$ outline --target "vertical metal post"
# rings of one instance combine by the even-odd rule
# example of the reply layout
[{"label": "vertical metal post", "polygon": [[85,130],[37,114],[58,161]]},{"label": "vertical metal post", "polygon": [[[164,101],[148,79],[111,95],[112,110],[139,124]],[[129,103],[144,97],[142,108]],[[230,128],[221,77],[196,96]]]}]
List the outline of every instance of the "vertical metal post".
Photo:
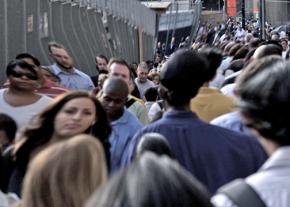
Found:
[{"label": "vertical metal post", "polygon": [[260,23],[260,38],[265,39],[265,0],[260,0],[260,19],[259,17]]},{"label": "vertical metal post", "polygon": [[241,7],[242,17],[242,28],[245,29],[245,0],[242,0],[241,4],[242,3]]}]

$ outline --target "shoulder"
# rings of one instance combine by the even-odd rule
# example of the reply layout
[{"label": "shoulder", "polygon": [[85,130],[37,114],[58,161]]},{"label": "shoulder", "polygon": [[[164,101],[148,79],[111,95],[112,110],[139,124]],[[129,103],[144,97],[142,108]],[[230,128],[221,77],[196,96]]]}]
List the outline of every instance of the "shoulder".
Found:
[{"label": "shoulder", "polygon": [[75,72],[84,78],[92,80],[91,79],[86,73],[85,73],[78,69],[74,68]]}]

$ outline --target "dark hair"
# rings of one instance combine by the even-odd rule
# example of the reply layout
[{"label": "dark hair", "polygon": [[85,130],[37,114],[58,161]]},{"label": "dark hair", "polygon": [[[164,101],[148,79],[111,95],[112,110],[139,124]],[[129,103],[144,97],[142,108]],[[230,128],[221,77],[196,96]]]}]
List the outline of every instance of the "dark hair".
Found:
[{"label": "dark hair", "polygon": [[238,43],[234,44],[236,45],[233,45],[229,51],[229,56],[234,56],[238,50],[242,47],[242,44]]},{"label": "dark hair", "polygon": [[231,62],[227,69],[230,69],[234,71],[235,72],[239,71],[243,68],[244,64],[244,60],[242,59],[239,59],[235,60],[231,61]]},{"label": "dark hair", "polygon": [[208,79],[208,70],[209,70],[207,62],[203,55],[198,54],[194,51],[180,49],[172,55],[164,65],[161,71],[160,76],[160,80],[163,87],[160,87],[160,96],[168,102],[172,106],[181,106],[185,104],[189,103],[190,99],[194,97],[197,93],[199,89]]},{"label": "dark hair", "polygon": [[108,64],[108,68],[110,68],[113,63],[114,63],[126,66],[128,69],[130,73],[130,67],[128,63],[123,59],[118,57],[114,57],[112,58],[111,58]]},{"label": "dark hair", "polygon": [[121,207],[158,207],[162,206],[171,207],[190,207],[197,206],[208,207],[212,206],[209,195],[206,191],[204,187],[176,162],[165,156],[159,157],[151,153],[146,153],[139,159],[134,161],[128,168],[124,169],[114,176],[104,188],[102,188],[93,195],[85,207],[112,207],[116,206]]},{"label": "dark hair", "polygon": [[260,52],[257,56],[256,58],[260,58],[265,57],[271,55],[277,55],[282,56],[282,47],[275,44],[267,44],[262,46],[263,48],[258,52]]},{"label": "dark hair", "polygon": [[207,81],[209,81],[213,79],[215,77],[217,69],[220,65],[222,61],[222,51],[216,48],[204,48],[199,51],[199,53],[205,56],[208,61],[209,65],[208,76]]},{"label": "dark hair", "polygon": [[147,89],[146,89],[144,93],[144,95],[146,99],[146,101],[156,101],[158,97],[158,91],[156,87],[151,87]]},{"label": "dark hair", "polygon": [[27,58],[32,60],[34,64],[35,65],[39,67],[41,65],[39,60],[34,56],[28,53],[21,53],[17,55],[15,59],[19,59],[18,60],[22,59]]},{"label": "dark hair", "polygon": [[54,130],[54,125],[55,117],[66,103],[74,99],[79,98],[87,98],[93,101],[96,107],[96,113],[97,121],[92,126],[87,129],[84,133],[91,134],[100,140],[104,147],[108,159],[109,153],[109,143],[108,138],[111,131],[111,127],[107,117],[107,115],[102,106],[95,96],[83,91],[76,91],[63,94],[57,97],[39,114],[27,128],[23,133],[23,137],[19,146],[15,149],[16,161],[22,167],[26,168],[31,152],[38,147],[47,144],[50,140],[53,134]]},{"label": "dark hair", "polygon": [[247,54],[249,51],[248,47],[246,46],[244,46],[240,48],[235,54],[233,58],[233,60],[241,59],[245,58]]},{"label": "dark hair", "polygon": [[290,115],[290,110],[289,106],[290,102],[290,62],[283,61],[279,56],[269,56],[252,62],[245,70],[238,79],[236,88],[239,98],[238,106],[243,114],[246,118],[246,125],[255,129],[266,139],[268,139],[282,146],[285,145],[290,145],[290,124],[288,119]]},{"label": "dark hair", "polygon": [[139,157],[146,152],[151,152],[158,155],[166,155],[173,158],[173,154],[170,146],[168,142],[164,136],[158,133],[145,133],[140,139],[136,148],[136,157]]},{"label": "dark hair", "polygon": [[17,66],[23,69],[26,69],[32,73],[38,78],[39,78],[37,71],[35,70],[33,65],[29,64],[23,60],[13,60],[9,62],[6,68],[6,76],[8,77],[12,74],[14,70]]},{"label": "dark hair", "polygon": [[11,144],[14,140],[17,129],[17,125],[14,119],[13,119],[9,116],[5,114],[1,113],[0,114],[0,130],[3,130],[7,136],[8,139]]},{"label": "dark hair", "polygon": [[98,57],[105,60],[107,64],[109,62],[108,58],[104,55],[102,54],[98,54],[97,53],[96,58]]}]

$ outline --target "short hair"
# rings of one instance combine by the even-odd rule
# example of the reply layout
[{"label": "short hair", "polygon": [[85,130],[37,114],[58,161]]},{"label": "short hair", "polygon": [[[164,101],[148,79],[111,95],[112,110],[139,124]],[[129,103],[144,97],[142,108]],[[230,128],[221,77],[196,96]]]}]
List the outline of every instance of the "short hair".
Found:
[{"label": "short hair", "polygon": [[236,45],[233,45],[229,51],[229,56],[234,56],[238,50],[242,47],[242,44],[238,43],[234,44]]},{"label": "short hair", "polygon": [[151,88],[146,89],[144,93],[144,94],[146,101],[156,101],[158,97],[158,91],[156,87],[149,87]]},{"label": "short hair", "polygon": [[233,60],[241,59],[245,58],[249,51],[248,46],[244,46],[240,48],[235,54],[233,58]]},{"label": "short hair", "polygon": [[166,155],[173,158],[173,154],[170,146],[168,142],[164,136],[158,133],[145,133],[140,139],[137,145],[135,155],[136,153],[136,157],[139,157],[146,152],[151,152],[157,155]]},{"label": "short hair", "polygon": [[93,192],[99,187],[105,184],[107,179],[107,173],[104,152],[101,143],[89,135],[79,135],[67,140],[58,142],[49,146],[38,154],[31,162],[24,180],[22,196],[23,200],[23,206],[36,207],[52,206],[57,207],[67,206],[74,207],[78,207],[82,206]]},{"label": "short hair", "polygon": [[9,62],[6,68],[6,75],[8,78],[17,66],[23,69],[26,69],[32,73],[38,78],[39,78],[39,76],[33,65],[29,64],[23,60],[20,60],[16,59],[18,60],[13,60]]},{"label": "short hair", "polygon": [[115,206],[138,207],[157,207],[161,206],[172,207],[185,207],[200,206],[207,207],[212,206],[210,202],[209,195],[203,186],[176,162],[165,156],[158,157],[151,153],[145,153],[140,159],[136,160],[127,168],[122,170],[113,177],[106,186],[93,195],[85,207],[111,207]]},{"label": "short hair", "polygon": [[114,57],[110,59],[108,64],[108,68],[110,68],[113,63],[114,63],[126,66],[128,69],[130,74],[131,70],[130,72],[130,67],[128,63],[122,58],[118,57]]},{"label": "short hair", "polygon": [[51,54],[52,52],[51,48],[54,47],[59,49],[63,49],[67,52],[68,52],[65,46],[57,42],[53,41],[52,41],[48,43],[48,49]]},{"label": "short hair", "polygon": [[[193,51],[180,49],[171,56],[168,60],[163,66],[160,74],[160,78],[161,84],[168,90],[164,93],[160,93],[161,97],[165,99],[172,106],[180,106],[189,103],[190,99],[194,97],[197,93],[199,89],[208,79],[208,64],[204,56]],[[159,89],[163,89],[162,87]]]},{"label": "short hair", "polygon": [[282,46],[279,45],[279,46],[275,44],[268,44],[260,46],[260,47],[264,47],[262,49],[260,48],[258,55],[256,57],[256,58],[260,58],[272,55],[277,55],[282,56]]},{"label": "short hair", "polygon": [[106,113],[101,104],[96,97],[89,93],[84,91],[74,91],[62,94],[58,96],[51,101],[47,107],[35,117],[32,123],[23,131],[21,140],[17,141],[14,152],[16,164],[20,167],[25,169],[29,161],[30,153],[35,149],[46,144],[50,141],[54,131],[54,121],[56,116],[66,103],[72,100],[79,98],[87,98],[91,100],[94,104],[96,108],[96,113],[97,121],[83,133],[91,134],[101,141],[104,147],[106,153],[107,159],[108,164],[110,155],[109,151],[110,145],[108,139],[109,135],[111,132],[111,126]]},{"label": "short hair", "polygon": [[236,90],[239,98],[238,105],[239,108],[246,119],[245,124],[246,125],[255,129],[266,139],[268,139],[276,143],[281,146],[286,145],[290,145],[290,126],[289,122],[290,110],[289,106],[290,102],[290,62],[283,61],[281,57],[277,56],[269,56],[259,60],[253,61],[240,76],[237,81]]},{"label": "short hair", "polygon": [[39,60],[34,56],[28,53],[21,53],[17,55],[15,59],[21,59],[28,58],[32,60],[34,64],[35,65],[39,67],[41,65]]},{"label": "short hair", "polygon": [[209,81],[213,79],[215,77],[216,73],[216,72],[222,61],[222,51],[216,48],[204,48],[200,50],[199,53],[205,56],[205,57],[208,61],[209,65],[208,76],[207,81]]},{"label": "short hair", "polygon": [[138,65],[137,70],[139,68],[143,70],[149,71],[148,64],[146,62],[142,62]]},{"label": "short hair", "polygon": [[112,57],[114,58],[111,58],[108,64],[108,68],[110,72],[110,69],[111,65],[115,63],[118,64],[126,66],[128,68],[130,79],[133,80],[135,76],[133,70],[127,62],[122,58],[116,57]]},{"label": "short hair", "polygon": [[14,141],[16,132],[17,130],[17,125],[14,119],[7,115],[3,113],[0,113],[0,130],[3,130],[5,133],[10,143],[12,143]]}]

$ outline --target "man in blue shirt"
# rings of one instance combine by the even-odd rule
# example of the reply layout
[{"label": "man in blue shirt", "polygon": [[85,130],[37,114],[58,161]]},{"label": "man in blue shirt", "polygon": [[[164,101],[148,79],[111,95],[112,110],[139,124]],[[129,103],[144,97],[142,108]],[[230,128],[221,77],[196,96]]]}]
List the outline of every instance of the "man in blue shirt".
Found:
[{"label": "man in blue shirt", "polygon": [[73,62],[72,58],[69,54],[64,46],[58,43],[54,42],[50,42],[48,46],[49,50],[51,56],[55,62],[53,65],[49,66],[50,70],[61,79],[61,84],[65,87],[69,89],[86,90],[93,90],[95,87],[90,77],[84,73],[77,69],[73,67]]},{"label": "man in blue shirt", "polygon": [[136,117],[124,107],[126,102],[129,91],[128,87],[126,83],[123,79],[116,77],[111,77],[105,81],[102,91],[100,91],[99,98],[104,108],[108,115],[111,120],[112,127],[112,131],[109,139],[111,146],[111,173],[117,171],[120,167],[121,162],[124,151],[127,145],[134,135],[142,126],[142,125]]},{"label": "man in blue shirt", "polygon": [[208,65],[204,57],[192,51],[180,50],[173,54],[165,64],[161,72],[161,83],[160,94],[168,106],[168,110],[164,114],[162,118],[152,124],[145,127],[136,134],[130,143],[122,160],[124,165],[131,161],[134,156],[136,145],[143,134],[150,132],[156,132],[162,134],[168,141],[172,149],[174,157],[190,172],[200,181],[207,186],[210,192],[214,193],[218,187],[238,177],[245,177],[254,172],[262,165],[266,158],[266,154],[256,140],[248,136],[203,122],[194,113],[190,111],[190,101],[197,93],[199,89],[207,79],[209,74]]}]

